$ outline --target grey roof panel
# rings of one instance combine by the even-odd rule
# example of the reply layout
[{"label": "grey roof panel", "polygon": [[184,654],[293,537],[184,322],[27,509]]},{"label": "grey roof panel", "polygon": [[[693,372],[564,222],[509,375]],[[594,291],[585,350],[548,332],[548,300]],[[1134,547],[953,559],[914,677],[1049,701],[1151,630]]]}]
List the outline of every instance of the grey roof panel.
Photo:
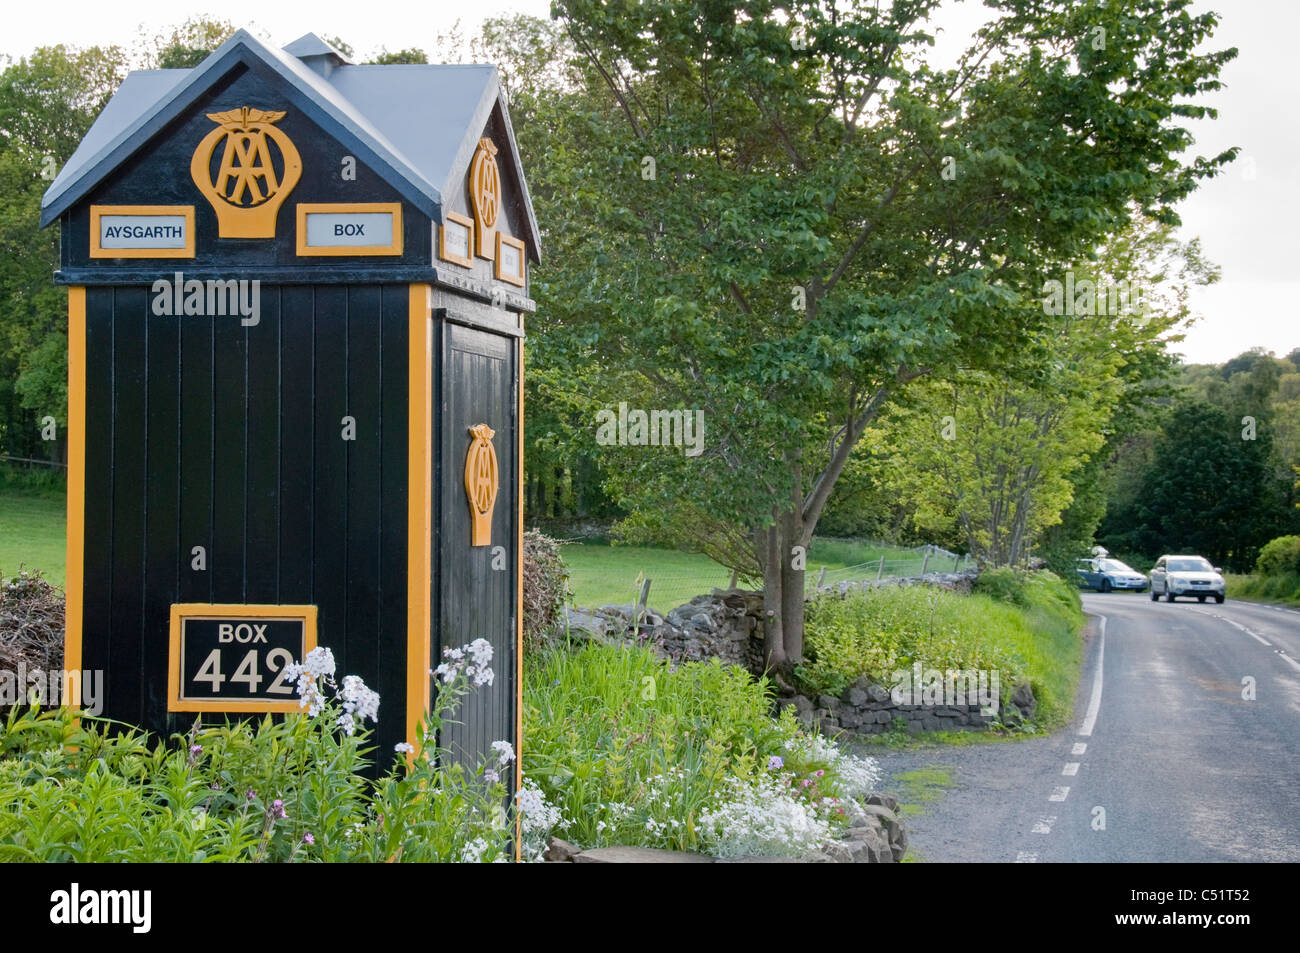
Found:
[{"label": "grey roof panel", "polygon": [[192,71],[187,69],[134,71],[126,77],[69,159],[48,188],[43,201],[44,207],[64,192],[74,180],[106,158],[119,138],[122,130],[142,119],[179,83]]},{"label": "grey roof panel", "polygon": [[351,60],[343,53],[314,33],[308,32],[284,47],[284,52],[299,58],[305,58],[317,56],[332,56],[338,59],[342,64],[351,64]]}]

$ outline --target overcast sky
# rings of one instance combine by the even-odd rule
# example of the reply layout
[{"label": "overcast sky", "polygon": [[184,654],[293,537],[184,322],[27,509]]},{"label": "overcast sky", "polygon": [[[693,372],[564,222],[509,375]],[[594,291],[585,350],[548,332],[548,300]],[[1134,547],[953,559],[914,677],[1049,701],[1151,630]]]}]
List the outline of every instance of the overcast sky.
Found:
[{"label": "overcast sky", "polygon": [[[1220,110],[1218,121],[1195,123],[1196,153],[1210,156],[1232,145],[1241,146],[1241,157],[1223,175],[1203,185],[1181,208],[1185,237],[1199,236],[1209,258],[1223,268],[1220,283],[1196,292],[1192,303],[1201,316],[1180,348],[1188,361],[1219,363],[1249,347],[1263,346],[1281,355],[1300,345],[1300,272],[1295,261],[1300,239],[1300,111],[1295,94],[1295,36],[1300,25],[1300,4],[1294,0],[1198,0],[1197,9],[1219,9],[1223,19],[1211,47],[1237,46],[1240,55],[1222,73],[1227,87],[1208,102]],[[141,29],[149,36],[198,13],[218,15],[282,45],[309,31],[344,38],[364,57],[383,48],[431,47],[431,38],[461,20],[461,33],[470,37],[485,17],[517,11],[547,17],[550,0],[476,0],[471,6],[441,2],[393,5],[353,0],[283,0],[275,5],[256,0],[131,0],[124,4],[67,0],[50,7],[35,3],[11,4],[5,10],[0,52],[16,58],[46,44],[134,46]],[[943,30],[935,51],[940,62],[950,60],[985,14],[978,2],[950,2],[934,22]]]}]

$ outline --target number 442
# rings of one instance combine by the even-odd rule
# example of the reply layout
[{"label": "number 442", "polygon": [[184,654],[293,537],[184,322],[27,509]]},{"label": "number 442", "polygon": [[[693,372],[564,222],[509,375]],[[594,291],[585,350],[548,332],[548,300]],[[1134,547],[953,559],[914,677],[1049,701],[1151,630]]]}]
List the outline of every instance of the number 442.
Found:
[{"label": "number 442", "polygon": [[[267,694],[282,695],[292,695],[292,688],[286,677],[285,666],[293,661],[293,654],[285,648],[274,648],[267,654],[266,665],[268,672],[276,676],[266,690]],[[229,680],[232,684],[241,683],[247,686],[247,694],[254,695],[265,678],[259,671],[259,651],[254,649],[247,652]],[[194,682],[207,682],[213,694],[218,694],[227,678],[221,671],[222,649],[213,649],[206,658],[194,678]]]}]

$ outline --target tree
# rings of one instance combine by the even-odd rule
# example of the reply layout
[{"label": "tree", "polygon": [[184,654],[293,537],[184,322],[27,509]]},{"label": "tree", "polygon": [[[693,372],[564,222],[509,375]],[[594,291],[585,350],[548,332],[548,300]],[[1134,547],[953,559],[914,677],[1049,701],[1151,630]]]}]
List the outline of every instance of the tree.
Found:
[{"label": "tree", "polygon": [[1189,400],[1172,407],[1164,423],[1163,433],[1157,441],[1153,464],[1145,473],[1135,515],[1134,538],[1143,553],[1182,552],[1199,554],[1234,571],[1247,572],[1253,565],[1260,546],[1285,530],[1283,495],[1287,486],[1275,476],[1271,462],[1272,442],[1266,428],[1248,437],[1237,415],[1225,408]]},{"label": "tree", "polygon": [[1196,53],[1217,22],[1213,15],[1192,16],[1186,2],[1082,5],[1055,0],[1003,0],[956,70],[930,70],[918,55],[929,39],[917,24],[938,6],[934,1],[810,3],[558,0],[554,7],[578,53],[584,94],[563,119],[568,132],[544,162],[556,199],[539,211],[547,229],[548,259],[535,284],[546,336],[563,340],[605,406],[631,398],[641,407],[699,409],[711,429],[702,456],[619,447],[611,466],[619,491],[642,525],[715,526],[749,542],[736,548],[737,568],[764,578],[767,666],[783,673],[802,657],[804,579],[800,560],[855,445],[880,414],[922,377],[995,370],[1042,334],[1038,290],[1046,266],[1087,257],[1101,240],[1125,227],[1132,206],[1165,223],[1177,222],[1172,206],[1236,153],[1184,163],[1179,157],[1192,141],[1179,121],[1212,113],[1187,99],[1218,87],[1217,72],[1236,52]]},{"label": "tree", "polygon": [[[71,155],[126,72],[126,56],[116,47],[79,50],[57,46],[39,49],[0,73],[0,257],[5,263],[0,272],[0,454],[60,460],[65,452],[67,328],[66,293],[49,280],[57,265],[58,231],[38,229],[40,199],[59,169]],[[42,439],[42,419],[52,416],[58,426],[59,440],[50,443]]]}]

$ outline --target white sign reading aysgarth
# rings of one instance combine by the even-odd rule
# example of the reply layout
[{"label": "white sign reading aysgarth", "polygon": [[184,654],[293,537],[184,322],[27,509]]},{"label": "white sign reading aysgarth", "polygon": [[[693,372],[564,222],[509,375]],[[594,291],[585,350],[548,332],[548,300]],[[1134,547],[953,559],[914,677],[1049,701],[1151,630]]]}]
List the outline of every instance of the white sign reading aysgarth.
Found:
[{"label": "white sign reading aysgarth", "polygon": [[136,215],[113,214],[101,216],[99,220],[99,242],[101,249],[181,249],[187,247],[186,217],[182,215]]}]

